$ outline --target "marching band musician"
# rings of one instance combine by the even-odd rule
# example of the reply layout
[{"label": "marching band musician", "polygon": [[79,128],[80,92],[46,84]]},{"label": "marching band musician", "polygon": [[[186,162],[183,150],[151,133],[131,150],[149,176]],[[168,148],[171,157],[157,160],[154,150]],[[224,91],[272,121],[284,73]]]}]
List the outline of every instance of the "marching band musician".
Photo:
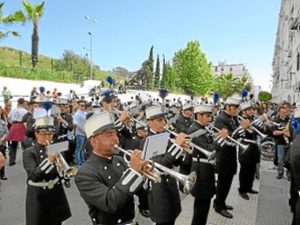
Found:
[{"label": "marching band musician", "polygon": [[[187,129],[192,125],[194,121],[193,114],[193,104],[192,102],[188,102],[183,105],[182,110],[179,116],[176,121],[176,133],[180,133],[181,132],[186,133]],[[191,169],[191,159],[192,159],[190,154],[187,155],[186,154],[181,164],[180,165],[180,173],[185,174],[189,174],[189,173]],[[182,184],[180,184],[180,190],[182,190]]]},{"label": "marching band musician", "polygon": [[[154,183],[151,181],[149,181],[149,193],[148,197],[150,213],[150,217],[152,221],[156,223],[156,225],[174,225],[177,217],[181,211],[181,204],[176,179],[168,175],[161,175],[161,183]],[[171,169],[175,164],[177,166],[182,160],[181,156],[183,152],[182,146],[185,147],[187,134],[180,133],[176,138],[174,142],[169,141],[168,149],[165,154],[156,156],[152,158],[153,161],[158,163]],[[149,128],[148,136],[157,134],[165,132],[166,120],[165,115],[162,110],[162,106],[152,106],[147,108],[146,107],[145,115],[146,113],[147,124]]]},{"label": "marching band musician", "polygon": [[289,142],[291,137],[291,135],[289,127],[289,117],[288,115],[289,109],[283,105],[280,105],[278,111],[278,115],[274,120],[275,123],[280,124],[280,126],[275,125],[271,128],[276,146],[278,167],[277,170],[278,174],[276,178],[281,180],[284,174],[284,161],[285,155],[287,152],[289,146]]},{"label": "marching band musician", "polygon": [[[259,192],[252,189],[253,185],[254,178],[256,170],[256,165],[259,160],[260,155],[256,137],[257,135],[254,130],[245,129],[244,143],[250,146],[245,150],[239,148],[239,160],[240,164],[239,179],[240,186],[238,190],[241,197],[246,200],[249,200],[249,197],[247,193],[256,194]],[[240,107],[240,113],[242,117],[251,121],[253,117],[252,105],[251,102],[242,102],[239,107]]]},{"label": "marching band musician", "polygon": [[47,154],[47,150],[46,146],[52,141],[54,132],[54,118],[46,116],[45,117],[36,118],[34,129],[35,145],[26,149],[23,153],[23,164],[28,176],[27,181],[26,208],[26,225],[61,225],[63,221],[71,217],[71,214],[69,206],[55,162],[57,158],[57,154]]},{"label": "marching band musician", "polygon": [[93,224],[109,225],[122,224],[129,224],[133,221],[135,212],[134,205],[133,195],[140,187],[143,181],[143,177],[140,173],[148,162],[141,160],[141,152],[137,150],[133,151],[130,162],[129,167],[123,158],[116,155],[115,145],[119,145],[119,140],[116,129],[113,115],[109,112],[101,112],[90,117],[85,124],[85,131],[88,139],[93,149],[91,156],[79,170],[75,178],[75,181],[81,196],[87,204],[89,208],[89,213],[92,219]]},{"label": "marching band musician", "polygon": [[112,111],[115,115],[115,123],[117,131],[119,136],[120,142],[120,146],[127,149],[126,143],[128,142],[128,138],[130,141],[132,138],[132,134],[129,129],[125,126],[125,121],[129,119],[128,111],[124,110],[120,112],[119,116],[116,115],[114,110],[117,110],[118,103],[117,98],[114,91],[110,89],[106,90],[101,93],[102,100],[101,98],[101,104],[103,111]]},{"label": "marching band musician", "polygon": [[[214,207],[216,212],[223,216],[227,218],[233,218],[233,215],[227,210],[231,210],[234,208],[231,206],[226,204],[226,199],[230,190],[234,174],[237,172],[237,166],[236,145],[230,142],[226,141],[225,144],[221,144],[218,146],[216,159],[216,170],[218,174],[218,178],[216,190],[216,197],[214,201]],[[233,97],[228,97],[224,104],[224,110],[217,116],[215,121],[214,126],[219,129],[224,129],[228,130],[229,135],[236,139],[235,136],[239,136],[239,132],[235,132],[240,124],[241,128],[247,128],[250,124],[249,120],[242,120],[239,125],[236,116],[240,102],[241,98],[237,98]]]},{"label": "marching band musician", "polygon": [[[197,177],[196,182],[193,189],[192,188],[191,194],[195,197],[194,204],[194,212],[192,221],[192,225],[205,225],[207,221],[211,200],[214,195],[216,190],[215,183],[214,167],[213,162],[209,161],[205,155],[196,149],[194,149],[192,156],[192,167],[191,169],[197,173]],[[212,118],[213,106],[209,105],[196,105],[194,109],[195,121],[192,125],[187,131],[187,135],[193,133],[200,129],[204,130],[207,125],[211,122]],[[213,137],[207,133],[207,134],[192,138],[192,142],[208,151],[212,153],[216,149],[216,145],[213,141]],[[228,134],[226,128],[218,133],[218,135],[225,139]]]}]

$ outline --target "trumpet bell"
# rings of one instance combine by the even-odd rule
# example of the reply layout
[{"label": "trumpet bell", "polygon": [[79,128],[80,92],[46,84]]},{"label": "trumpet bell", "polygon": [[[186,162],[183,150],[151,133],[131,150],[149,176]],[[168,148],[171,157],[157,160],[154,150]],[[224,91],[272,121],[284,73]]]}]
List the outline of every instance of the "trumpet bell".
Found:
[{"label": "trumpet bell", "polygon": [[78,168],[71,166],[73,167],[71,167],[64,171],[63,177],[67,179],[74,177],[75,177],[78,171]]},{"label": "trumpet bell", "polygon": [[183,190],[185,194],[189,194],[194,186],[197,178],[196,172],[194,171],[193,171],[187,176],[186,176],[182,182],[184,185],[184,186]]}]

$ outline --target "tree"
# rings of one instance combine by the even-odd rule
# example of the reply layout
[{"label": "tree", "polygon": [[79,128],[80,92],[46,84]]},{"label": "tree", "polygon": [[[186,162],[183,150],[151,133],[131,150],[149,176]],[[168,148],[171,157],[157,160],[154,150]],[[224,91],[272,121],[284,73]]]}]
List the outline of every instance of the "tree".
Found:
[{"label": "tree", "polygon": [[162,75],[161,82],[160,86],[162,87],[166,87],[166,64],[165,57],[163,54],[163,62]]},{"label": "tree", "polygon": [[154,46],[151,46],[149,54],[148,60],[144,62],[143,66],[147,74],[147,87],[148,89],[152,89],[153,87],[153,82],[154,70],[154,66],[153,68],[154,61],[153,52]]},{"label": "tree", "polygon": [[244,89],[246,89],[248,80],[247,76],[243,76],[240,78],[236,78],[231,74],[233,73],[226,73],[219,76],[215,77],[214,84],[214,91],[219,92],[222,98],[225,99],[235,93],[239,93]]},{"label": "tree", "polygon": [[160,82],[160,62],[159,55],[157,55],[156,66],[156,68],[154,76],[154,88],[159,88]]},{"label": "tree", "polygon": [[173,70],[172,66],[168,63],[166,63],[165,76],[166,76],[165,81],[165,86],[168,90],[173,91],[176,89],[176,85],[177,81],[174,70]]},{"label": "tree", "polygon": [[44,8],[44,0],[42,3],[34,5],[29,2],[24,0],[23,3],[22,3],[26,13],[26,16],[28,20],[33,22],[32,44],[31,54],[32,64],[32,65],[34,69],[38,61],[38,51],[39,37],[38,30],[39,22],[42,16],[43,16]]},{"label": "tree", "polygon": [[[12,24],[15,23],[24,23],[26,19],[22,11],[20,10],[17,11],[11,14],[5,16],[4,14],[3,16],[3,10],[4,2],[1,2],[0,0],[0,24],[3,24],[7,26]],[[0,28],[0,39],[2,39],[8,36],[9,35],[16,36],[20,36],[20,34],[16,31],[4,28]]]},{"label": "tree", "polygon": [[266,91],[263,91],[259,92],[259,93],[258,97],[259,101],[266,102],[270,101],[272,98],[272,94]]},{"label": "tree", "polygon": [[177,77],[178,77],[179,81],[178,85],[188,94],[195,95],[204,95],[208,93],[211,89],[213,82],[213,76],[210,65],[204,53],[200,49],[200,43],[197,41],[192,41],[188,43],[186,48],[175,53],[173,60],[173,67]]}]

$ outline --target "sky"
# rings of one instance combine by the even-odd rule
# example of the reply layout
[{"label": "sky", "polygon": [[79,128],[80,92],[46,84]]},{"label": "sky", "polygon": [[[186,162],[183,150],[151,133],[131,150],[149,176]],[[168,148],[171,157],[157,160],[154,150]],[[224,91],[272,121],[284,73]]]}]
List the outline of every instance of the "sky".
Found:
[{"label": "sky", "polygon": [[[281,0],[169,0],[155,1],[137,0],[45,0],[45,11],[39,25],[40,40],[39,45],[39,54],[61,59],[64,50],[70,50],[79,55],[83,56],[87,53],[90,57],[90,46],[91,36],[87,33],[92,32],[92,57],[93,63],[99,65],[102,70],[111,70],[119,65],[131,71],[139,70],[143,61],[148,57],[150,48],[153,44],[155,56],[159,54],[161,59],[164,54],[167,61],[172,62],[175,52],[186,47],[189,41],[198,40],[201,48],[208,60],[215,65],[224,61],[228,64],[245,64],[256,85],[260,85],[263,90],[270,91],[271,86],[272,62]],[[32,24],[27,22],[24,26],[17,25],[9,27],[22,33],[20,38],[10,37],[0,41],[0,45],[19,49],[27,52],[31,52],[31,44]],[[6,15],[22,8],[20,0],[4,0],[3,14]],[[29,0],[34,4],[42,1]],[[84,19],[87,15],[91,20]]]}]

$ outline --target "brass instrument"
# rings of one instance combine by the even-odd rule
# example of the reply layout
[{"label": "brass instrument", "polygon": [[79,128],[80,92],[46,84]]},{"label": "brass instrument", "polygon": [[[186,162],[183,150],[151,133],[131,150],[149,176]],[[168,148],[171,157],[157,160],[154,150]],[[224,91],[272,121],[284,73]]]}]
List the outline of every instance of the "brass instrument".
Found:
[{"label": "brass instrument", "polygon": [[[259,119],[258,119],[253,121],[250,123],[249,130],[247,127],[246,129],[248,132],[253,133],[254,130],[260,137],[261,135],[261,139],[263,140],[268,136],[266,135],[261,132],[254,126],[252,125],[259,121]],[[238,119],[243,120],[244,118],[242,116],[238,115]]]},{"label": "brass instrument", "polygon": [[[279,130],[284,131],[289,131],[290,125],[290,121],[288,121],[288,123],[284,126],[283,127],[281,123],[280,126],[278,128]],[[287,145],[289,145],[290,141],[289,142],[289,137],[285,135],[283,135],[283,137]]]},{"label": "brass instrument", "polygon": [[[244,151],[248,149],[249,145],[245,145],[236,140],[233,137],[229,136],[227,138],[236,145],[242,148]],[[218,132],[221,130],[219,129],[212,124],[209,124],[209,127],[205,127],[207,131],[213,135],[217,134],[213,131],[213,129],[217,132]]]},{"label": "brass instrument", "polygon": [[[197,145],[192,142],[191,141],[191,140],[190,136],[188,136],[190,139],[186,140],[189,142],[187,143],[189,147],[185,148],[183,148],[187,153],[192,154],[194,149],[198,150],[200,152],[206,156],[208,160],[209,161],[213,160],[213,159],[215,156],[215,151],[211,152]],[[178,134],[168,129],[166,130],[171,134],[175,136],[179,135]],[[202,133],[201,134],[202,136]]]},{"label": "brass instrument", "polygon": [[68,144],[68,142],[66,140],[65,142],[61,142],[50,145],[50,141],[46,147],[49,154],[52,150],[55,155],[56,153],[56,159],[55,163],[57,167],[58,172],[61,177],[65,179],[69,179],[73,177],[77,174],[78,170],[76,167],[70,167],[66,161],[65,160],[61,153],[62,151],[66,151],[67,150],[66,147]]},{"label": "brass instrument", "polygon": [[76,176],[77,172],[78,172],[78,168],[74,167],[73,165],[71,168],[65,160],[61,153],[58,153],[58,156],[56,158],[56,164],[58,167],[58,171],[63,178],[65,179],[69,179]]},{"label": "brass instrument", "polygon": [[[148,173],[144,173],[144,171],[143,170],[143,175],[144,175],[153,181],[153,182],[158,183],[161,181],[161,177],[162,173],[169,175],[173,177],[181,183],[184,187],[184,193],[189,194],[194,185],[196,181],[197,176],[195,171],[193,171],[188,175],[184,175],[177,172],[156,162],[151,161],[151,163],[155,170],[155,174],[153,176],[151,173],[149,177]],[[116,145],[115,148],[124,153],[124,156],[131,156],[131,152],[123,149]],[[125,157],[125,161],[128,162],[128,161]]]},{"label": "brass instrument", "polygon": [[[137,123],[144,127],[148,126],[147,125],[147,124],[140,120],[136,119],[131,115],[130,116],[128,119],[129,124],[133,124],[133,122]],[[118,110],[114,108],[115,109],[110,110],[112,111],[109,111],[118,116],[121,114],[121,111]]]}]

